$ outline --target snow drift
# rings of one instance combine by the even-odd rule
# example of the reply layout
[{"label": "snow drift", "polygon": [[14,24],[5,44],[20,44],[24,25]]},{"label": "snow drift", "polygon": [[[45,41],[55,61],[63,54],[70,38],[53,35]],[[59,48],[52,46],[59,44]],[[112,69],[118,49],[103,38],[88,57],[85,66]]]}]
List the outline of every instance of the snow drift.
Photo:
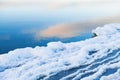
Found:
[{"label": "snow drift", "polygon": [[17,49],[6,54],[0,55],[0,80],[116,80],[120,79],[120,24],[109,24],[102,27],[99,27],[92,31],[97,35],[97,36],[93,38],[85,40],[86,41],[74,42],[70,43],[54,42],[48,43],[47,47],[40,47],[38,46],[34,48],[29,47],[21,49]]}]

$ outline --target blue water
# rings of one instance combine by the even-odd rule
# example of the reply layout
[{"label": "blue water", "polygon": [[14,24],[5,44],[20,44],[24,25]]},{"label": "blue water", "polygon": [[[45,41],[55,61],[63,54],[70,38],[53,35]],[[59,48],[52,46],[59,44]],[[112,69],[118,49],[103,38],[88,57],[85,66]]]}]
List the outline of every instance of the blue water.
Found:
[{"label": "blue water", "polygon": [[53,37],[49,38],[42,38],[39,40],[37,40],[35,39],[33,34],[29,33],[28,34],[22,33],[33,29],[42,29],[48,26],[54,24],[51,22],[52,23],[47,22],[33,21],[29,22],[31,21],[25,22],[27,21],[19,22],[21,21],[16,22],[18,21],[14,22],[16,21],[10,22],[11,21],[7,22],[8,21],[4,22],[1,21],[0,24],[0,52],[1,54],[6,53],[17,48],[33,47],[38,46],[46,46],[48,42],[57,41],[61,41],[66,43],[67,42],[73,42],[83,40],[91,37],[92,35],[92,34],[87,32],[84,34],[77,36],[69,38],[66,38],[62,39]]},{"label": "blue water", "polygon": [[[87,27],[91,27],[97,24],[98,26],[98,22],[92,25],[88,23],[92,21],[94,21],[94,19],[101,18],[99,19],[106,17],[104,16],[108,16],[108,12],[104,12],[104,7],[98,7],[101,9],[96,9],[96,7],[89,6],[83,7],[73,6],[57,8],[53,9],[44,7],[39,5],[40,6],[33,5],[35,6],[18,6],[10,5],[12,6],[1,7],[0,10],[0,53],[6,53],[17,48],[33,47],[38,46],[46,46],[48,42],[55,41],[69,42],[73,42],[83,40],[91,37],[93,35],[89,32],[85,32],[85,34],[80,34],[80,35],[69,38],[60,39],[58,38],[53,37],[49,38],[41,38],[40,40],[36,40],[34,37],[34,35],[30,33],[26,34],[22,33],[33,29],[37,29],[36,30],[45,28],[52,25],[57,25],[65,23],[66,24],[74,23],[78,23],[78,22],[87,24]],[[103,22],[104,24],[104,19]],[[100,24],[102,23],[101,21]],[[118,10],[117,11],[118,13]]]},{"label": "blue water", "polygon": [[90,16],[83,15],[85,11],[82,9],[83,12],[79,11],[79,9],[78,7],[76,11],[76,7],[74,8],[66,8],[54,10],[53,11],[46,9],[44,9],[40,7],[31,6],[30,8],[24,7],[12,7],[0,8],[0,54],[6,53],[17,48],[33,47],[38,46],[46,46],[48,42],[54,41],[71,42],[82,40],[86,39],[91,37],[91,33],[87,32],[84,34],[77,36],[73,36],[75,37],[61,39],[53,37],[49,38],[41,38],[40,40],[36,40],[34,37],[34,35],[30,33],[26,34],[22,33],[32,30],[41,30],[49,26],[64,23],[72,23],[87,20],[91,18],[93,18],[94,14],[93,14]]}]

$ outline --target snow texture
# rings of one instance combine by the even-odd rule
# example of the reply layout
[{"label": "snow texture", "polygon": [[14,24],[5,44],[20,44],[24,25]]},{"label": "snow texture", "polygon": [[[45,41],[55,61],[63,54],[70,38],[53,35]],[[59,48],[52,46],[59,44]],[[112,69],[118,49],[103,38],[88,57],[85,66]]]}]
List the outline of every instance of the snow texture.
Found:
[{"label": "snow texture", "polygon": [[117,24],[109,24],[102,27],[99,27],[92,31],[92,32],[96,34],[97,36],[93,38],[87,39],[83,41],[69,43],[55,42],[47,43],[49,44],[45,47],[40,47],[38,46],[34,48],[29,47],[21,49],[17,49],[6,54],[0,55],[0,80],[119,80],[120,78],[120,24],[115,23]]}]

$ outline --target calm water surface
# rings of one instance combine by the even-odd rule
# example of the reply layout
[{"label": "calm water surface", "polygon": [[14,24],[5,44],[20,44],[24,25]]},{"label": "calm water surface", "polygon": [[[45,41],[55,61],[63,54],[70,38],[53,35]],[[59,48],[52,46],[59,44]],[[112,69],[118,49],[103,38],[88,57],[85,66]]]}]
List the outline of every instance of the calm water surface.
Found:
[{"label": "calm water surface", "polygon": [[[19,6],[13,5],[9,5],[3,4],[3,8],[1,5],[0,10],[0,53],[6,53],[17,48],[33,47],[38,46],[46,46],[48,42],[56,41],[69,42],[73,42],[83,40],[91,37],[92,36],[91,31],[87,32],[84,33],[86,34],[81,34],[73,37],[65,38],[62,39],[53,37],[47,38],[45,38],[43,37],[38,40],[39,39],[35,39],[35,35],[34,34],[35,30],[42,30],[50,26],[58,24],[57,25],[64,23],[66,24],[81,22],[87,22],[88,20],[88,28],[92,26],[89,26],[89,21],[94,21],[94,18],[97,23],[96,18],[100,18],[100,19],[108,15],[108,11],[104,10],[104,7],[100,7],[96,5],[96,7],[94,6],[74,6],[76,5],[66,7],[64,6],[60,8],[59,7],[51,9],[52,8],[45,8],[40,5],[32,5],[34,6],[28,5],[17,5]],[[114,11],[116,14],[117,9],[116,11]],[[105,20],[101,20],[99,21],[104,21]],[[86,26],[86,23],[85,24]]]},{"label": "calm water surface", "polygon": [[12,22],[2,22],[1,20],[0,29],[0,52],[1,54],[6,53],[17,48],[33,47],[38,46],[46,46],[48,42],[57,41],[67,42],[71,42],[83,40],[91,37],[92,35],[91,33],[87,32],[85,33],[87,34],[84,34],[77,36],[69,38],[64,38],[62,39],[53,37],[49,38],[44,38],[38,39],[40,40],[35,39],[34,35],[31,33],[26,34],[27,32],[28,31],[34,29],[42,29],[47,26],[51,24],[50,23],[38,22],[14,22],[16,21]]}]

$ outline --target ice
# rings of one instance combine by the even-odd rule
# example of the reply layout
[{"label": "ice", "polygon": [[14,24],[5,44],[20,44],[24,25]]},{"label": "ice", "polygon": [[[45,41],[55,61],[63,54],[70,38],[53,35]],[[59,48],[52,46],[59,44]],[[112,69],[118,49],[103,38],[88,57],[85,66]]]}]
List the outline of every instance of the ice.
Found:
[{"label": "ice", "polygon": [[0,55],[0,80],[79,80],[116,80],[120,79],[120,25],[119,23],[115,23],[113,24],[109,24],[102,26],[104,27],[99,27],[92,31],[92,32],[96,34],[97,36],[93,38],[87,39],[83,41],[74,42],[70,43],[63,43],[59,41],[57,42],[52,42],[48,43],[46,47],[41,46],[37,46],[34,48],[29,47],[21,49],[17,49],[9,52],[6,54]]}]

